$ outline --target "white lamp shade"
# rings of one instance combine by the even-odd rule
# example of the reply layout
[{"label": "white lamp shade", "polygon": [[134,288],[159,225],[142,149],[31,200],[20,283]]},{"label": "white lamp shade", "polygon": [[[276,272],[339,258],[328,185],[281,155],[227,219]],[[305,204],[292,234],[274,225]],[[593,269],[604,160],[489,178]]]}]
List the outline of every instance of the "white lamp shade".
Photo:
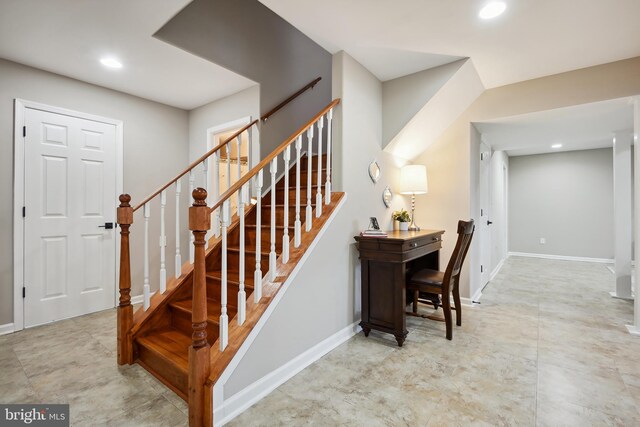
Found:
[{"label": "white lamp shade", "polygon": [[428,189],[427,175],[426,166],[422,165],[408,165],[401,168],[400,187],[400,194],[423,194],[427,193]]}]

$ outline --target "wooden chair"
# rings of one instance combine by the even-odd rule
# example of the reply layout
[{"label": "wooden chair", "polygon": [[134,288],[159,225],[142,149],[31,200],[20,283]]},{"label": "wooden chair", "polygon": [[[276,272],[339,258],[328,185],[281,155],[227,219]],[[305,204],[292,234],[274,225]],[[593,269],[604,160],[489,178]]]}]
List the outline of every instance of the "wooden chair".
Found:
[{"label": "wooden chair", "polygon": [[471,220],[467,222],[463,221],[458,221],[458,237],[456,245],[446,269],[445,272],[427,269],[421,269],[412,274],[408,280],[407,285],[407,291],[413,293],[413,300],[412,313],[407,313],[417,315],[417,305],[420,293],[426,293],[430,294],[441,295],[441,304],[443,309],[446,326],[446,339],[452,340],[452,326],[450,296],[452,293],[455,304],[457,326],[461,326],[461,307],[459,289],[459,282],[460,272],[474,233],[474,222]]}]

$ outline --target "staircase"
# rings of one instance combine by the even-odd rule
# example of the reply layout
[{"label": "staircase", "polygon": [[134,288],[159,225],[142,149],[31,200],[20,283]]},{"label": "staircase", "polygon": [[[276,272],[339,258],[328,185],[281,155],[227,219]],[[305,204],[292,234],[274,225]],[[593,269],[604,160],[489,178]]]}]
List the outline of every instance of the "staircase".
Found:
[{"label": "staircase", "polygon": [[[145,323],[134,336],[134,354],[137,354],[137,362],[186,400],[188,385],[188,351],[191,344],[192,324],[192,285],[189,280],[185,280],[184,289],[171,295],[163,310],[157,310],[153,315],[153,319]],[[221,283],[222,274],[221,263],[221,246],[219,240],[206,255],[207,339],[211,347],[218,340],[219,330]],[[228,268],[227,273],[228,295],[228,316],[231,321],[236,316],[239,287],[239,270],[240,240],[239,219],[235,217],[228,235]],[[254,283],[256,230],[256,213],[254,208],[245,214],[246,225],[245,244],[245,252],[245,280],[244,287],[248,298],[252,295]],[[284,212],[284,181],[282,177],[276,185],[276,224],[283,224]],[[267,218],[271,215],[270,190],[262,199],[261,208],[262,218]],[[261,269],[264,273],[269,270],[269,250],[261,252]],[[261,225],[261,237],[263,242],[270,242],[270,225]],[[280,258],[283,242],[280,237],[276,242],[276,254]],[[317,189],[317,174],[313,174],[312,189],[314,200]],[[289,206],[289,218],[295,218],[295,206]],[[284,226],[277,225],[277,236],[283,236]],[[295,167],[289,171],[290,181],[295,181]],[[301,181],[306,182],[307,170],[303,169],[301,173]],[[307,188],[301,190],[301,199],[306,200]],[[289,189],[291,200],[295,199],[295,189]],[[288,228],[289,234],[293,239],[294,230],[292,225]],[[317,164],[317,156],[312,156],[313,164]],[[302,163],[306,164],[306,154]],[[323,156],[325,164],[327,156]],[[326,180],[326,172],[322,174]],[[315,202],[311,205],[315,208]]]},{"label": "staircase", "polygon": [[[199,188],[193,191],[194,203],[189,212],[189,224],[194,236],[194,261],[182,264],[179,276],[162,282],[166,270],[165,235],[161,234],[160,290],[151,298],[148,286],[149,259],[145,255],[145,304],[134,315],[130,302],[129,228],[133,222],[133,213],[142,207],[146,244],[148,240],[148,201],[159,194],[163,210],[167,200],[166,189],[175,183],[177,204],[180,196],[180,176],[135,208],[129,206],[130,196],[122,195],[117,219],[121,227],[120,305],[118,309],[118,363],[138,363],[178,395],[189,403],[189,424],[193,425],[213,425],[211,403],[212,387],[224,371],[295,266],[300,260],[344,195],[330,191],[330,151],[322,156],[322,149],[331,150],[331,120],[333,109],[340,100],[335,100],[228,189],[213,206],[206,206],[206,190]],[[219,218],[221,226],[209,240],[205,249],[205,233],[209,232],[211,217]],[[270,171],[272,184],[266,193],[262,193],[263,169]],[[249,184],[262,196],[251,205],[247,196]],[[231,214],[228,201],[233,197],[240,197],[238,212]],[[277,180],[277,161],[281,153],[285,166],[284,174]],[[324,118],[329,123],[326,144],[322,141]],[[178,241],[176,249],[176,263],[180,266],[181,255]],[[161,209],[161,233],[165,233],[164,213]],[[234,141],[236,134],[217,148]],[[317,147],[313,146],[315,128]],[[205,156],[215,155],[215,148]],[[307,149],[303,152],[303,136]],[[290,155],[295,146],[295,157]]]}]

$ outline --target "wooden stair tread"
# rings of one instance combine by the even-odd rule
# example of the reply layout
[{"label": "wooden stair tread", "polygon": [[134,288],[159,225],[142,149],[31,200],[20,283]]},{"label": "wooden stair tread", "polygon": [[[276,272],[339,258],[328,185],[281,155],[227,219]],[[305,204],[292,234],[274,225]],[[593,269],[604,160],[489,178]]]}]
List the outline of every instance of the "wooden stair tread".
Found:
[{"label": "wooden stair tread", "polygon": [[137,338],[137,343],[155,353],[161,355],[167,361],[173,364],[187,376],[188,370],[188,351],[192,341],[190,336],[185,334],[178,329],[172,328],[165,328],[156,330],[145,336]]},{"label": "wooden stair tread", "polygon": [[[227,248],[228,252],[231,252],[240,253],[240,251],[239,247],[235,246],[228,246]],[[245,257],[247,254],[251,254],[255,255],[256,252],[255,249],[245,248]],[[268,250],[266,251],[262,251],[260,252],[262,256],[269,256],[270,252]]]},{"label": "wooden stair tread", "polygon": [[[219,319],[221,314],[221,310],[220,301],[211,298],[207,298],[207,313],[208,323],[219,325]],[[192,299],[191,298],[172,302],[170,304],[171,307],[184,312],[191,314],[192,312]]]},{"label": "wooden stair tread", "polygon": [[[284,230],[285,227],[281,225],[276,225],[275,228],[277,229]],[[270,229],[271,226],[262,224],[261,227],[263,229]],[[246,227],[253,227],[254,229],[256,228],[256,224],[247,224]],[[293,229],[294,227],[293,223],[292,225],[287,226],[288,229]],[[295,222],[295,217],[294,220]]]},{"label": "wooden stair tread", "polygon": [[[228,284],[232,284],[239,287],[239,272],[237,271],[228,270],[227,275],[227,280]],[[212,271],[206,273],[206,278],[221,281],[221,271]],[[253,276],[245,274],[245,289],[254,289],[253,282]]]}]

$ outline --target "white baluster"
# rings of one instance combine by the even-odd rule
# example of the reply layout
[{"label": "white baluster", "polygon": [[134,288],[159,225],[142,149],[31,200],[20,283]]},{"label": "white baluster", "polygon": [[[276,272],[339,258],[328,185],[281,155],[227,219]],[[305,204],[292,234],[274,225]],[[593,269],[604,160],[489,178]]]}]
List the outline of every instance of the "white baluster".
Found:
[{"label": "white baluster", "polygon": [[[236,136],[237,146],[237,180],[240,180],[242,174],[241,169],[241,148],[242,144],[240,135]],[[239,208],[239,206],[241,202],[241,195],[239,191],[237,194],[237,204]]]},{"label": "white baluster", "polygon": [[322,191],[322,139],[324,123],[324,116],[321,116],[317,123],[318,129],[318,145],[317,178],[316,208],[316,217],[320,217],[322,214],[322,202],[323,202],[321,189]]},{"label": "white baluster", "polygon": [[332,133],[332,123],[333,109],[330,109],[327,115],[327,150],[326,173],[325,196],[325,203],[326,205],[330,204],[331,200],[331,194],[332,190],[331,185],[331,155]]},{"label": "white baluster", "polygon": [[276,277],[276,262],[277,256],[275,251],[276,243],[276,184],[277,162],[277,157],[272,160],[270,165],[271,179],[271,204],[270,241],[271,243],[269,257],[269,280],[274,281]]},{"label": "white baluster", "polygon": [[285,264],[288,262],[289,256],[289,243],[290,239],[288,231],[289,201],[289,174],[290,152],[291,144],[285,148],[283,155],[284,159],[284,218],[283,223],[284,229],[283,236],[282,259],[282,263]]},{"label": "white baluster", "polygon": [[237,317],[238,325],[242,325],[244,323],[246,316],[246,303],[245,280],[245,205],[248,203],[247,198],[247,190],[246,186],[242,186],[239,190],[239,202],[238,206],[239,224],[239,239],[240,243],[239,248],[239,277],[238,308]]},{"label": "white baluster", "polygon": [[302,137],[302,134],[296,138],[295,146],[296,152],[296,187],[295,194],[296,192],[295,209],[294,234],[294,245],[296,248],[300,246],[301,242],[301,231],[300,208],[300,178]]},{"label": "white baluster", "polygon": [[261,169],[254,178],[255,196],[257,200],[256,209],[256,247],[255,258],[256,260],[254,278],[254,302],[257,303],[260,301],[262,294],[262,283],[261,260],[261,207],[263,179],[263,172]]},{"label": "white baluster", "polygon": [[160,236],[159,240],[160,250],[160,279],[159,290],[162,295],[166,290],[167,275],[166,272],[166,246],[167,238],[166,240],[165,219],[166,195],[166,190],[161,191],[160,216]]},{"label": "white baluster", "polygon": [[[220,159],[219,152],[215,152],[212,156],[213,165],[212,172],[214,185],[213,186],[213,203],[217,203],[220,195],[219,180],[219,163]],[[220,207],[214,211],[212,220],[213,226],[213,231],[215,236],[219,237],[221,232],[220,227]]]},{"label": "white baluster", "polygon": [[181,232],[180,223],[180,202],[181,186],[181,182],[179,178],[176,182],[176,240],[175,263],[175,276],[176,278],[180,277],[182,264],[180,244],[180,230]]},{"label": "white baluster", "polygon": [[[189,233],[190,234],[189,255],[190,263],[192,264],[194,263],[195,255],[195,248],[194,244],[195,238],[193,234],[194,233]],[[192,168],[189,172],[189,196],[191,196],[195,187],[195,175]]]},{"label": "white baluster", "polygon": [[[203,170],[203,174],[204,188],[207,192],[207,196],[206,200],[207,206],[210,206],[210,196],[209,191],[210,183],[210,179],[208,171],[209,169],[209,159],[205,159],[202,163]],[[205,249],[209,248],[208,247],[209,240],[211,236],[211,231],[210,229],[206,231],[205,240]]]},{"label": "white baluster", "polygon": [[230,149],[230,145],[228,142],[225,146],[226,155],[227,175],[227,186],[226,190],[229,190],[231,186],[231,166]]},{"label": "white baluster", "polygon": [[143,306],[145,311],[149,308],[150,304],[150,293],[149,270],[149,229],[150,207],[149,202],[143,206],[144,226],[144,278],[143,291],[144,295]]},{"label": "white baluster", "polygon": [[308,128],[307,133],[308,145],[307,156],[308,160],[307,177],[307,195],[306,218],[305,228],[308,233],[312,227],[312,208],[311,204],[312,184],[312,144],[314,132],[314,128],[313,125]]},{"label": "white baluster", "polygon": [[222,217],[221,228],[222,238],[221,261],[221,305],[220,328],[219,336],[220,344],[220,351],[224,350],[228,344],[228,325],[227,302],[227,286],[228,282],[227,275],[227,233],[230,222],[230,211],[229,200],[224,200],[222,207]]}]

